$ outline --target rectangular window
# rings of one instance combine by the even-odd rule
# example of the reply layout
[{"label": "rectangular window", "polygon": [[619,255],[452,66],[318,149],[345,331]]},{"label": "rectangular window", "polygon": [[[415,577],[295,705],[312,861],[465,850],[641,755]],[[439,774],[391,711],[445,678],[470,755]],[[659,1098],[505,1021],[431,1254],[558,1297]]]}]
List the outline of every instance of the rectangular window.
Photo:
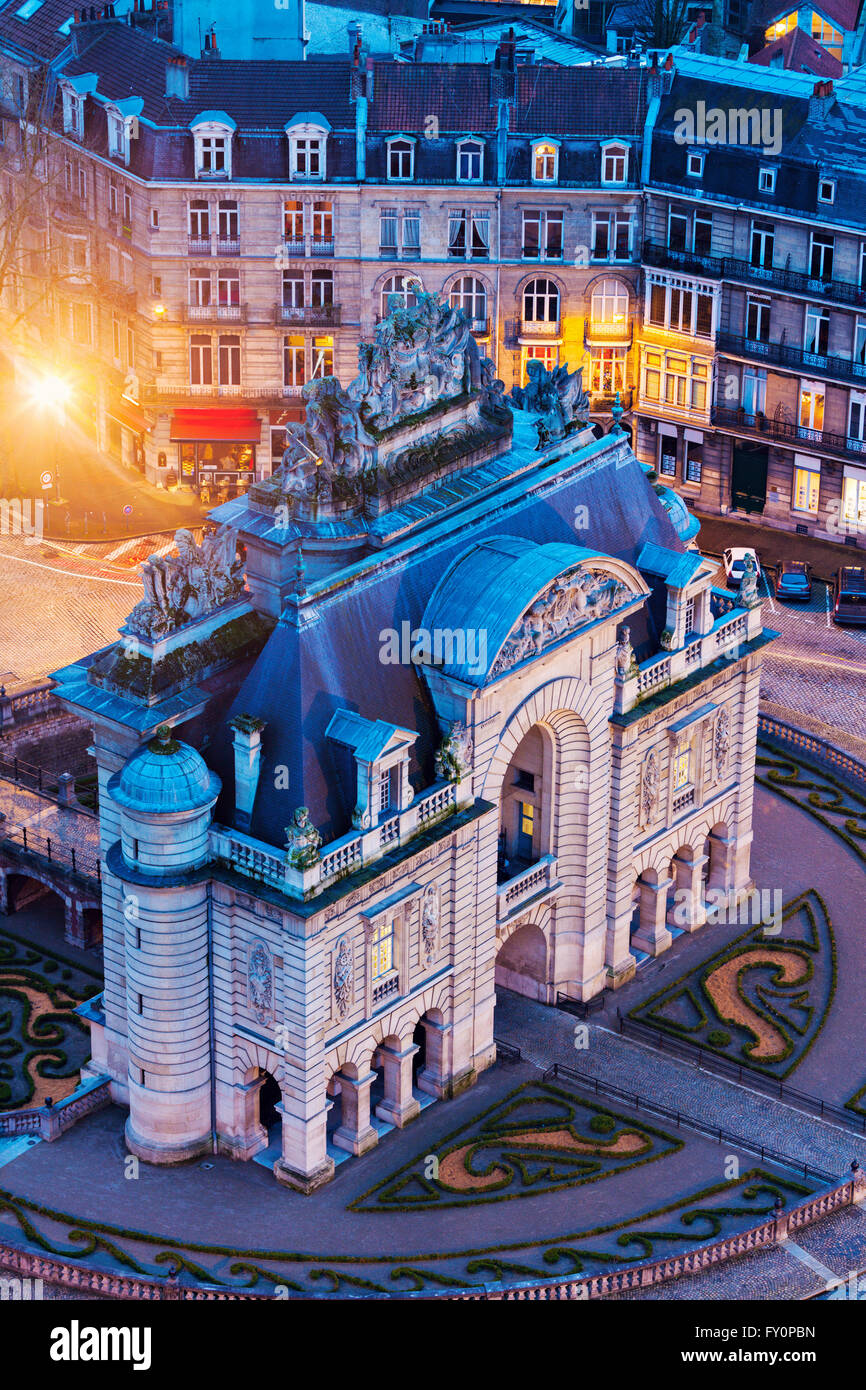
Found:
[{"label": "rectangular window", "polygon": [[114,316],[112,319],[112,345],[113,357],[116,363],[120,365],[121,359],[121,328],[119,320]]},{"label": "rectangular window", "polygon": [[563,213],[557,210],[527,209],[523,213],[523,258],[528,259],[561,259],[563,250]]},{"label": "rectangular window", "polygon": [[395,919],[381,920],[375,927],[372,938],[372,976],[374,984],[393,971],[394,967],[394,953]]},{"label": "rectangular window", "polygon": [[686,454],[685,459],[685,481],[689,483],[700,484],[702,476],[702,454],[703,446],[701,442],[686,440],[685,445]]},{"label": "rectangular window", "polygon": [[830,235],[813,233],[811,239],[810,262],[810,277],[827,282],[832,280],[833,270],[834,244],[834,237]]},{"label": "rectangular window", "polygon": [[78,196],[81,201],[85,201],[87,197],[87,174],[85,168],[79,164],[78,171]]},{"label": "rectangular window", "polygon": [[420,211],[416,209],[404,209],[402,220],[402,247],[404,256],[415,256],[420,255]]},{"label": "rectangular window", "polygon": [[448,254],[452,257],[460,257],[485,258],[489,256],[490,247],[489,230],[489,209],[479,209],[451,208],[449,215],[449,237]]},{"label": "rectangular window", "polygon": [[829,314],[822,306],[807,306],[805,321],[804,348],[806,353],[818,356],[825,356],[828,350],[829,336]]},{"label": "rectangular window", "polygon": [[284,204],[284,239],[302,242],[304,235],[304,217],[303,204],[297,200],[287,200]]},{"label": "rectangular window", "polygon": [[746,337],[752,341],[764,343],[769,342],[770,320],[770,301],[750,296],[747,298]]},{"label": "rectangular window", "polygon": [[712,337],[713,296],[698,293],[696,299],[695,334],[702,337]]},{"label": "rectangular window", "polygon": [[458,182],[478,182],[482,179],[483,156],[483,146],[477,142],[464,142],[458,149]]},{"label": "rectangular window", "polygon": [[312,350],[312,378],[316,379],[333,376],[334,372],[334,358],[333,339],[329,337],[318,337],[313,339]]},{"label": "rectangular window", "polygon": [[190,381],[192,386],[209,386],[213,385],[212,368],[212,343],[210,337],[206,335],[192,335],[190,342]]},{"label": "rectangular window", "polygon": [[224,335],[219,338],[218,346],[219,364],[219,385],[236,387],[241,385],[240,340],[239,335]]},{"label": "rectangular window", "polygon": [[391,808],[391,773],[390,769],[380,771],[378,782],[378,788],[377,811],[380,815]]},{"label": "rectangular window", "polygon": [[849,409],[848,436],[849,440],[862,441],[866,438],[866,395],[852,392],[850,398]]},{"label": "rectangular window", "polygon": [[674,754],[672,767],[673,783],[673,790],[678,791],[688,786],[690,779],[690,751],[688,749]]},{"label": "rectangular window", "polygon": [[238,205],[236,200],[222,200],[218,206],[218,237],[221,242],[237,242],[239,235],[239,220]]},{"label": "rectangular window", "polygon": [[226,139],[222,137],[202,137],[201,142],[200,172],[209,173],[220,173],[226,170]]},{"label": "rectangular window", "polygon": [[189,236],[196,240],[205,240],[209,238],[210,234],[209,205],[205,200],[195,200],[190,203],[189,210]]},{"label": "rectangular window", "polygon": [[127,189],[124,189],[123,198],[123,212],[124,224],[131,227],[133,211],[132,198],[131,192]]},{"label": "rectangular window", "polygon": [[90,304],[72,304],[71,309],[71,334],[73,341],[78,345],[90,347],[92,342],[91,308]]},{"label": "rectangular window", "polygon": [[397,235],[398,226],[397,209],[393,207],[380,209],[380,230],[379,235],[380,251],[396,255],[398,242]]},{"label": "rectangular window", "polygon": [[240,283],[239,276],[235,273],[220,271],[217,279],[218,303],[223,306],[240,305]]},{"label": "rectangular window", "polygon": [[552,371],[558,364],[558,345],[535,344],[523,346],[521,354],[521,385],[525,387],[528,383],[527,363],[531,360],[541,361],[547,371]]},{"label": "rectangular window", "polygon": [[113,181],[109,181],[108,190],[108,200],[109,212],[114,215],[118,215],[119,210],[118,187]]},{"label": "rectangular window", "polygon": [[757,220],[753,222],[751,236],[750,262],[755,267],[771,269],[773,265],[775,229],[774,224],[763,221]]},{"label": "rectangular window", "polygon": [[812,433],[822,431],[824,414],[824,389],[820,383],[801,383],[799,421],[801,435],[805,431],[804,437],[812,437]]},{"label": "rectangular window", "polygon": [[694,218],[694,251],[698,254],[708,256],[712,254],[712,214],[697,209]]},{"label": "rectangular window", "polygon": [[766,397],[767,374],[764,370],[746,366],[743,370],[741,389],[741,406],[746,414],[753,415],[764,412]]},{"label": "rectangular window", "polygon": [[211,278],[209,273],[195,269],[190,271],[189,278],[189,302],[191,306],[205,307],[211,304]]},{"label": "rectangular window", "polygon": [[651,287],[650,312],[649,319],[651,324],[655,326],[664,327],[666,323],[666,287],[661,284],[654,283]]},{"label": "rectangular window", "polygon": [[668,435],[661,435],[659,441],[659,472],[661,476],[675,477],[677,469],[677,443],[676,438]]},{"label": "rectangular window", "polygon": [[150,228],[154,230],[159,230],[159,212],[157,208],[152,208],[150,214]]},{"label": "rectangular window", "polygon": [[658,402],[660,398],[661,382],[661,353],[647,352],[645,358],[644,387],[644,396],[647,400]]},{"label": "rectangular window", "polygon": [[624,390],[626,350],[622,348],[593,348],[591,354],[591,389],[593,393],[610,394]]},{"label": "rectangular window", "polygon": [[776,183],[776,170],[768,167],[759,167],[758,187],[760,192],[770,194],[775,193]]},{"label": "rectangular window", "polygon": [[135,336],[133,326],[127,325],[127,367],[131,370],[135,369]]},{"label": "rectangular window", "polygon": [[303,336],[289,336],[284,338],[283,356],[284,386],[292,388],[301,388],[305,383],[305,346]]},{"label": "rectangular window", "polygon": [[329,307],[333,305],[334,299],[334,287],[333,272],[329,270],[314,270],[311,279],[311,304],[315,307]]},{"label": "rectangular window", "polygon": [[319,138],[297,138],[292,142],[293,156],[293,172],[297,177],[316,178],[323,178],[323,141]]},{"label": "rectangular window", "polygon": [[333,218],[333,204],[329,201],[317,201],[313,203],[312,220],[312,235],[315,243],[332,242],[334,237]]},{"label": "rectangular window", "polygon": [[817,514],[818,508],[820,485],[820,472],[801,467],[794,468],[793,505],[794,510],[811,514]]},{"label": "rectangular window", "polygon": [[305,283],[303,275],[293,271],[285,271],[282,277],[282,303],[284,307],[303,311],[305,304]]}]

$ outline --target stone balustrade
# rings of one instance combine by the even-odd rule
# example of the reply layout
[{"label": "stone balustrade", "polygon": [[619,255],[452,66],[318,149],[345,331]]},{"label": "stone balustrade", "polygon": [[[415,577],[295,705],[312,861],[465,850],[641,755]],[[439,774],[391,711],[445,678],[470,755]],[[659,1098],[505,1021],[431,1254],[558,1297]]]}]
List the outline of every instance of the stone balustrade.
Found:
[{"label": "stone balustrade", "polygon": [[530,899],[534,899],[540,894],[551,892],[557,885],[557,874],[558,862],[555,856],[545,855],[534,864],[499,885],[497,889],[497,921],[502,922],[521,910]]},{"label": "stone balustrade", "polygon": [[0,732],[4,732],[43,718],[50,710],[61,710],[53,693],[55,682],[41,682],[20,689],[10,694],[6,693],[5,687],[0,687]]},{"label": "stone balustrade", "polygon": [[318,860],[309,867],[302,869],[288,864],[285,853],[242,832],[215,824],[210,831],[211,855],[245,876],[268,884],[297,899],[305,900],[343,876],[381,856],[386,851],[405,844],[415,834],[453,811],[469,797],[469,778],[461,783],[438,783],[415,798],[408,807],[387,817],[368,830],[355,830],[323,847]]},{"label": "stone balustrade", "polygon": [[105,1076],[86,1079],[68,1096],[51,1106],[42,1106],[7,1112],[0,1115],[0,1137],[16,1137],[29,1134],[36,1134],[50,1142],[58,1138],[75,1124],[78,1120],[110,1103],[110,1078]]},{"label": "stone balustrade", "polygon": [[[554,1279],[511,1286],[489,1283],[469,1289],[424,1290],[401,1295],[405,1300],[439,1298],[451,1301],[583,1301],[655,1286],[676,1278],[696,1275],[716,1265],[762,1249],[773,1249],[796,1232],[842,1208],[861,1202],[866,1196],[866,1176],[860,1173],[788,1210],[782,1210],[771,1219],[701,1247],[645,1263],[580,1278]],[[0,1240],[0,1268],[17,1275],[118,1300],[225,1300],[273,1298],[272,1293],[259,1293],[205,1284],[181,1285],[176,1278],[160,1280],[83,1267],[58,1256],[50,1258],[7,1242],[8,1236]],[[304,1293],[306,1299],[330,1301],[343,1300],[344,1293]]]},{"label": "stone balustrade", "polygon": [[669,686],[676,685],[686,677],[726,656],[735,659],[741,645],[756,637],[762,630],[761,605],[749,609],[736,607],[736,598],[719,592],[725,598],[732,598],[733,607],[721,602],[719,614],[706,634],[690,636],[682,648],[669,652],[656,654],[639,664],[633,674],[623,680],[617,679],[615,706],[617,713],[626,713],[648,697]]}]

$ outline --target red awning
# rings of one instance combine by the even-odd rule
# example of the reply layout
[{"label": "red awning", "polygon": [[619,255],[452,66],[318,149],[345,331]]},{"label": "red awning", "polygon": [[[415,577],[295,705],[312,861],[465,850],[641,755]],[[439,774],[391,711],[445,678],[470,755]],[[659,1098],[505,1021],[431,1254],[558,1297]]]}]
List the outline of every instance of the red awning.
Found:
[{"label": "red awning", "polygon": [[209,409],[182,409],[174,411],[169,438],[176,441],[196,441],[259,442],[261,434],[261,425],[257,412],[250,408],[213,408]]},{"label": "red awning", "polygon": [[109,416],[125,427],[137,433],[149,432],[153,426],[147,419],[140,407],[135,403],[124,398],[120,398],[108,406],[107,412]]}]

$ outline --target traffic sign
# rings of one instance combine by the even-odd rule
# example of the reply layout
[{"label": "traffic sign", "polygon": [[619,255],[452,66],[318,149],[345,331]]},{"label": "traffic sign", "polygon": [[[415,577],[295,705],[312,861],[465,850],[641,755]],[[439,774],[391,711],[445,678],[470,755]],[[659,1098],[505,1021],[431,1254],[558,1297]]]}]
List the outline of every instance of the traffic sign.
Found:
[{"label": "traffic sign", "polygon": [[133,511],[133,507],[129,504],[126,504],[123,508],[123,514],[127,516],[131,515]]},{"label": "traffic sign", "polygon": [[46,470],[41,473],[40,478],[42,489],[50,489],[53,485],[53,476],[51,472]]}]

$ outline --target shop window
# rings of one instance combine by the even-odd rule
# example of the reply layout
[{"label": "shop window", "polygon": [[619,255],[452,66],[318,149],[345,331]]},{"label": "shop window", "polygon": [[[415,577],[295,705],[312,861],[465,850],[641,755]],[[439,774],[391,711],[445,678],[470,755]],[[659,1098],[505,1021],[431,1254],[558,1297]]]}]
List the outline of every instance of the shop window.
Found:
[{"label": "shop window", "polygon": [[702,460],[703,446],[701,442],[686,440],[685,477],[685,482],[699,485],[702,480]]},{"label": "shop window", "polygon": [[794,470],[793,495],[792,507],[795,511],[816,515],[818,511],[820,484],[820,472],[809,468],[797,466]]},{"label": "shop window", "polygon": [[677,443],[676,438],[666,435],[661,435],[659,442],[659,464],[658,471],[661,476],[675,477],[677,469]]}]

